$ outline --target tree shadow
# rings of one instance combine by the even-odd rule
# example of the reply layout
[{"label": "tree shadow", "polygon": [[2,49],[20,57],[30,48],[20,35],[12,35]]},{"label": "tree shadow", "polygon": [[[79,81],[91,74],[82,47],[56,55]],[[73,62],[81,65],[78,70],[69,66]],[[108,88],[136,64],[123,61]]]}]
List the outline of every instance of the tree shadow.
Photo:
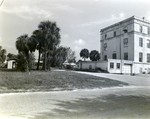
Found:
[{"label": "tree shadow", "polygon": [[96,98],[81,98],[77,100],[71,101],[57,101],[59,102],[55,105],[59,107],[60,108],[56,108],[49,112],[41,113],[35,116],[34,119],[71,119],[69,118],[76,119],[106,119],[104,118],[111,119],[122,119],[130,118],[134,119],[141,118],[148,119],[150,116],[150,97],[142,96],[135,96],[129,95],[131,96],[113,95],[107,95],[109,96],[105,96]]}]

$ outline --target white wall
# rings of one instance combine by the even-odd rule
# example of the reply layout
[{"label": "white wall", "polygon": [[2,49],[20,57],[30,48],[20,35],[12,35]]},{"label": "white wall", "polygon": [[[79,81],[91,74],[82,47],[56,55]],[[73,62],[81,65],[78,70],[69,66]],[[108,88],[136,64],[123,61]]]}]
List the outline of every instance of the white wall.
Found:
[{"label": "white wall", "polygon": [[[147,63],[147,53],[150,53],[150,48],[147,48],[147,41],[148,43],[147,39],[150,39],[149,37],[136,34],[134,36],[134,60],[135,62],[139,62],[139,52],[142,52],[143,54],[143,63]],[[140,47],[139,44],[139,39],[140,37],[143,38],[143,47]]]},{"label": "white wall", "polygon": [[140,25],[136,23],[134,25],[134,31],[140,32]]},{"label": "white wall", "polygon": [[96,68],[100,68],[107,71],[108,69],[108,62],[106,61],[102,61],[100,62],[96,62]]},{"label": "white wall", "polygon": [[8,61],[7,67],[8,69],[12,69],[13,62],[15,62],[15,60],[12,60]]},{"label": "white wall", "polygon": [[136,74],[145,72],[146,73],[150,73],[150,63],[148,64],[138,63],[134,63],[134,71]]},{"label": "white wall", "polygon": [[143,24],[139,23],[135,23],[134,26],[134,31],[140,32],[140,24],[142,27],[142,33],[147,34],[148,34],[148,27],[147,26],[143,26]]},{"label": "white wall", "polygon": [[82,64],[82,69],[89,69],[91,64],[91,68],[94,69],[95,69],[96,64],[94,63],[96,62],[87,61],[83,62],[85,61],[81,62]]},{"label": "white wall", "polygon": [[[124,66],[130,65],[131,66],[131,70],[130,74],[131,73],[139,74],[140,72],[140,67],[141,69],[141,74],[142,72],[149,73],[150,73],[150,62],[149,64],[147,63],[143,64],[145,63],[137,63],[132,61],[126,60],[112,59],[108,59],[108,61],[100,61],[94,62],[90,61],[84,62],[84,61],[79,63],[79,68],[80,70],[80,66],[82,62],[82,69],[89,69],[90,65],[92,66],[91,68],[93,69],[100,68],[109,72],[110,73],[123,73],[123,70]],[[114,68],[112,69],[110,68],[110,64],[111,62],[114,63]],[[120,63],[120,69],[117,68],[117,63]]]},{"label": "white wall", "polygon": [[81,69],[81,65],[82,63],[82,69],[89,69],[91,65],[91,69],[102,68],[100,69],[107,70],[108,66],[108,62],[106,61],[85,61],[87,62],[81,61],[83,62],[80,62],[78,68]]},{"label": "white wall", "polygon": [[[121,60],[109,59],[108,60],[108,72],[111,73],[121,73]],[[110,67],[110,63],[114,63],[114,68],[112,70]],[[117,63],[120,63],[120,69],[117,69]]]}]

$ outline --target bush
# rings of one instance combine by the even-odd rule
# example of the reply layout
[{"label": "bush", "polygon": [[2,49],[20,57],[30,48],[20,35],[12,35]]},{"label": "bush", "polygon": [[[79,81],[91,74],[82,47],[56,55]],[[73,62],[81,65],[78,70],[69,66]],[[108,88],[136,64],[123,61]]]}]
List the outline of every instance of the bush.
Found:
[{"label": "bush", "polygon": [[18,58],[17,63],[17,70],[24,71],[28,70],[27,69],[27,61],[25,56],[21,53],[17,55],[17,60]]},{"label": "bush", "polygon": [[0,68],[7,68],[7,64],[6,63],[2,63],[1,65],[0,63]]},{"label": "bush", "polygon": [[80,71],[91,72],[99,72],[108,73],[108,71],[106,70],[100,69],[102,68],[90,69],[81,69],[75,68],[76,71]]},{"label": "bush", "polygon": [[108,71],[106,70],[104,70],[99,67],[95,69],[97,70],[95,71],[99,72],[108,73]]}]

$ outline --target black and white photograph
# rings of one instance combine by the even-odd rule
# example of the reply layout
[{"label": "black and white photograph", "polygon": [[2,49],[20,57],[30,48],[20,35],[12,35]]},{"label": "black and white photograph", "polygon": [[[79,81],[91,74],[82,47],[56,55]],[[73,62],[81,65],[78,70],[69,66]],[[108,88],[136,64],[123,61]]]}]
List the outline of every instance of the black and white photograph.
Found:
[{"label": "black and white photograph", "polygon": [[0,119],[150,119],[150,0],[0,0]]}]

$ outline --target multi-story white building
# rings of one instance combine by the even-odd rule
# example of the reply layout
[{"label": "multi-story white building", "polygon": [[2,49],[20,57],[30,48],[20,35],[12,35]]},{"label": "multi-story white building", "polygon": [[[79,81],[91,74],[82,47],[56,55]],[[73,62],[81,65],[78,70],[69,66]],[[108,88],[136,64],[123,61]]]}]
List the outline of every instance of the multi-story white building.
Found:
[{"label": "multi-story white building", "polygon": [[134,73],[141,73],[145,72],[146,73],[150,72],[150,21],[145,20],[145,18],[139,18],[134,16],[129,18],[109,26],[105,28],[101,29],[100,34],[101,32],[101,41],[100,39],[101,45],[101,60],[105,60],[108,61],[108,59],[113,59],[112,62],[109,60],[110,61],[110,65],[106,68],[114,70],[114,68],[121,67],[119,73],[127,72]]}]

